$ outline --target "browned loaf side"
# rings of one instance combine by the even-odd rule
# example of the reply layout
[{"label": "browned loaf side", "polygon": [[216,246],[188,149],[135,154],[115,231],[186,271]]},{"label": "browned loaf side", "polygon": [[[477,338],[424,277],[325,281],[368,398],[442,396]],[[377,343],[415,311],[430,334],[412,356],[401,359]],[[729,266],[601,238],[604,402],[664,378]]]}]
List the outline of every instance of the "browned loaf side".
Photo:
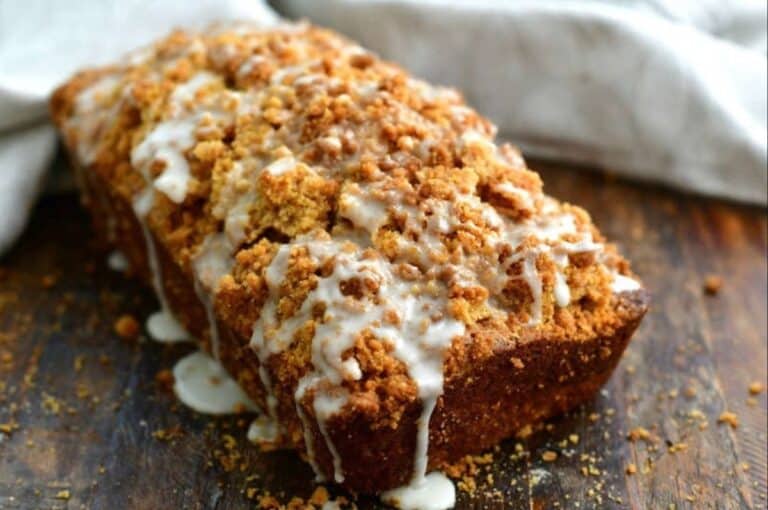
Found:
[{"label": "browned loaf side", "polygon": [[[529,171],[515,149],[493,145],[493,127],[465,105],[453,91],[431,88],[331,32],[301,24],[263,31],[215,31],[201,35],[175,33],[148,52],[114,67],[81,73],[55,92],[51,107],[78,170],[84,200],[100,237],[126,254],[133,272],[151,284],[160,275],[163,297],[178,320],[211,353],[216,330],[221,364],[266,412],[272,395],[284,443],[305,452],[328,480],[338,472],[333,456],[341,461],[344,487],[371,494],[409,482],[418,448],[418,425],[430,395],[437,399],[434,411],[428,415],[428,464],[431,469],[492,446],[519,430],[587,401],[609,377],[647,308],[648,298],[614,248],[603,239],[583,211],[545,196],[537,175]],[[392,345],[412,341],[422,333],[448,331],[443,347],[417,345],[419,355],[440,357],[444,381],[436,392],[425,397],[412,363]],[[352,333],[333,321],[345,316],[345,305],[375,318]],[[338,360],[330,359],[332,348],[316,345],[325,327],[347,343]],[[417,322],[414,330],[394,289],[407,288]],[[199,287],[206,289],[218,322],[215,330],[209,325]],[[230,234],[224,253],[205,251],[219,233]],[[148,188],[155,190],[148,212],[136,206],[138,198]],[[330,416],[320,415],[319,399],[342,403]],[[143,228],[151,235],[159,267],[153,269]],[[226,261],[223,271],[210,270],[200,260]],[[278,281],[270,279],[281,253],[286,255]],[[341,292],[320,293],[336,277]],[[171,134],[141,145],[164,128]],[[297,324],[279,345],[283,329]],[[240,185],[227,187],[236,171]],[[240,196],[239,223],[232,228]],[[301,307],[309,299],[318,299],[312,307]],[[296,396],[303,380],[309,389]]]}]

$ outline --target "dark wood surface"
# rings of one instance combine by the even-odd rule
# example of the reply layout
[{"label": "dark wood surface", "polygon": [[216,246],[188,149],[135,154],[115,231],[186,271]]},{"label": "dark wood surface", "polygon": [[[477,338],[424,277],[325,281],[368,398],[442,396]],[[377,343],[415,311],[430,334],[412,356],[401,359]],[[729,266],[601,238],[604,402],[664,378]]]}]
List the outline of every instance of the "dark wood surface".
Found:
[{"label": "dark wood surface", "polygon": [[[460,490],[457,508],[662,508],[766,508],[766,393],[750,396],[748,388],[753,381],[766,385],[766,228],[766,211],[615,180],[605,175],[557,164],[535,163],[552,195],[586,207],[606,235],[619,244],[653,294],[652,308],[610,382],[590,405],[553,422],[546,429],[523,440],[505,442],[494,454],[494,463],[481,467],[474,497]],[[266,490],[285,504],[294,496],[309,497],[314,487],[310,470],[293,452],[262,453],[244,442],[247,417],[212,418],[196,414],[181,406],[154,376],[190,349],[119,340],[113,331],[114,320],[126,312],[143,319],[156,306],[149,290],[106,268],[104,255],[91,247],[88,220],[72,194],[42,199],[21,242],[0,263],[0,509],[22,508],[165,509],[184,508],[227,509],[253,507]],[[705,295],[702,284],[709,273],[722,276],[724,284],[718,295]],[[740,423],[737,429],[717,420],[724,410],[735,413]],[[628,441],[629,432],[641,433],[639,426],[648,431],[649,440]],[[160,429],[178,431],[171,440],[156,438]],[[374,500],[359,499],[359,508],[375,508]],[[559,454],[554,462],[541,459],[547,450]],[[631,463],[638,472],[627,476]]]}]

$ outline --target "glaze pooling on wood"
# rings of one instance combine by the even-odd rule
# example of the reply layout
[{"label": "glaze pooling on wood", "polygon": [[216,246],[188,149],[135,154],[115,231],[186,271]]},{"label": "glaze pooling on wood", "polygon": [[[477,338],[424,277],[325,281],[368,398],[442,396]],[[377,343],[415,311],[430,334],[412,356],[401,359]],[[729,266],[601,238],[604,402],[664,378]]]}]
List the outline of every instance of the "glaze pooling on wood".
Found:
[{"label": "glaze pooling on wood", "polygon": [[384,492],[381,496],[382,501],[392,505],[401,510],[447,510],[454,507],[455,501],[455,488],[452,482],[441,473],[429,473],[421,483],[415,484],[394,489]]},{"label": "glaze pooling on wood", "polygon": [[196,351],[179,360],[173,368],[174,382],[174,392],[185,405],[201,413],[219,415],[245,411],[254,411],[258,409],[220,364],[202,351]]}]

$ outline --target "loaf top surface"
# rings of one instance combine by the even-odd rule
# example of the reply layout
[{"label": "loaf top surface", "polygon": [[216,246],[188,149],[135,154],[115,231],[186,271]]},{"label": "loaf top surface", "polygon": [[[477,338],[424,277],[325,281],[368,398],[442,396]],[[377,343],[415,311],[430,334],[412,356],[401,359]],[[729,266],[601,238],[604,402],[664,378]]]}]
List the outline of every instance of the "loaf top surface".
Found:
[{"label": "loaf top surface", "polygon": [[639,288],[626,262],[599,233],[584,210],[544,195],[539,175],[529,170],[515,147],[494,144],[495,127],[469,107],[455,90],[428,85],[333,32],[303,24],[287,24],[264,30],[233,27],[192,34],[179,31],[112,66],[80,72],[54,94],[51,111],[82,171],[98,172],[117,194],[130,198],[136,212],[186,271],[210,294],[219,317],[250,342],[263,361],[281,358],[275,377],[329,396],[313,408],[317,416],[329,416],[347,404],[381,414],[383,426],[396,423],[404,403],[439,393],[443,380],[462,377],[474,361],[519,343],[551,338],[576,342],[613,333],[626,319],[616,295]]}]

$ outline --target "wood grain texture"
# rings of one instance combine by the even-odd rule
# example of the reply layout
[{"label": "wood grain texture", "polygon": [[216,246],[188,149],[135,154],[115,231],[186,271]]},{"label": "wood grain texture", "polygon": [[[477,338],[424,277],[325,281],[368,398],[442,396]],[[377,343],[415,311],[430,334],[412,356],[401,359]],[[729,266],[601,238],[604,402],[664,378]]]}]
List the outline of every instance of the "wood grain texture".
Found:
[{"label": "wood grain texture", "polygon": [[[617,242],[653,294],[652,307],[613,378],[593,403],[522,440],[505,442],[494,454],[494,463],[481,468],[474,497],[460,490],[458,508],[521,509],[576,508],[766,508],[766,393],[749,398],[748,387],[754,380],[766,385],[767,340],[766,307],[768,223],[765,210],[692,197],[650,186],[632,185],[584,169],[534,162],[552,195],[586,207],[607,237]],[[156,307],[147,289],[105,267],[103,254],[90,247],[88,221],[73,194],[42,200],[22,241],[0,263],[0,447],[0,508],[140,509],[173,508],[230,509],[254,506],[248,494],[270,492],[285,504],[294,496],[308,497],[314,488],[310,468],[291,452],[262,453],[244,443],[248,417],[208,418],[184,409],[154,376],[190,349],[119,340],[113,331],[114,320],[124,312],[142,318]],[[703,281],[709,273],[724,277],[723,289],[715,296],[704,295]],[[737,430],[716,421],[724,410],[735,412],[741,422]],[[650,440],[629,441],[626,435],[641,426],[649,432]],[[181,435],[169,441],[156,438],[156,431],[177,428]],[[374,500],[360,498],[358,508],[377,508]],[[638,470],[633,476],[624,474],[630,463]]]}]

